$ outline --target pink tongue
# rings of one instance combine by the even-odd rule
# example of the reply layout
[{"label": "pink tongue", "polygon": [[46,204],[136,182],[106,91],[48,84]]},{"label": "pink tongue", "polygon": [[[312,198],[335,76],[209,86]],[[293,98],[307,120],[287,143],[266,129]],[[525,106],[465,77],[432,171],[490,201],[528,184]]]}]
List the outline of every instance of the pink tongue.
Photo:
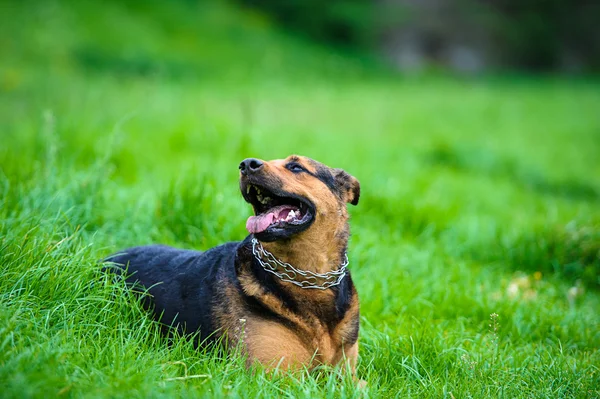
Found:
[{"label": "pink tongue", "polygon": [[275,216],[273,213],[266,213],[268,214],[263,214],[255,216],[250,216],[246,223],[246,228],[249,232],[253,234],[261,232],[267,229],[272,222]]},{"label": "pink tongue", "polygon": [[275,221],[281,219],[285,220],[291,210],[298,209],[287,205],[282,205],[273,208],[267,213],[262,214],[255,216],[250,216],[246,223],[246,228],[251,234],[259,233],[265,230]]}]

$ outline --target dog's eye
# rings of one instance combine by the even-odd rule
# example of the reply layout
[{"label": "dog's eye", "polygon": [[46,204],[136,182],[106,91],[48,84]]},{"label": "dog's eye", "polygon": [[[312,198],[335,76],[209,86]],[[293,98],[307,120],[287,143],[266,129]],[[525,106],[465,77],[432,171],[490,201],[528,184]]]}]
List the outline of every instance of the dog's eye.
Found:
[{"label": "dog's eye", "polygon": [[286,165],[286,167],[287,169],[295,173],[303,172],[305,170],[300,164],[296,163],[290,163]]}]

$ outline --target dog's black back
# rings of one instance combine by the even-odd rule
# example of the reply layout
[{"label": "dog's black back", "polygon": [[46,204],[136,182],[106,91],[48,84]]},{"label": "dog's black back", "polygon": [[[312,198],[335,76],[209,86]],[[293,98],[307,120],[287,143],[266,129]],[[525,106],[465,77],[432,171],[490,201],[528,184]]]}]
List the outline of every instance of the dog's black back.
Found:
[{"label": "dog's black back", "polygon": [[127,249],[107,258],[106,261],[113,263],[117,274],[125,274],[127,282],[135,286],[138,291],[147,291],[151,298],[145,297],[143,302],[145,307],[152,308],[154,316],[165,326],[176,326],[180,333],[192,333],[200,331],[200,341],[207,340],[216,328],[213,309],[222,299],[222,283],[235,278],[235,253],[239,243],[232,242],[211,249],[205,252],[190,250],[183,250],[161,245],[140,246]]}]

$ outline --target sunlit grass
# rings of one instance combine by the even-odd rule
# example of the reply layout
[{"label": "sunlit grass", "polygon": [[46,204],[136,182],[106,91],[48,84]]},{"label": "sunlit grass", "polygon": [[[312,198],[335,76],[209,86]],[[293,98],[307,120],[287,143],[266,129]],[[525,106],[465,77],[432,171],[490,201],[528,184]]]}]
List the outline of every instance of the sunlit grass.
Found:
[{"label": "sunlit grass", "polygon": [[[122,2],[42,2],[26,7],[16,2],[2,16],[3,63],[0,67],[0,379],[3,397],[161,397],[165,396],[250,397],[599,397],[600,297],[598,293],[600,268],[600,135],[600,87],[597,82],[554,79],[408,79],[392,76],[368,64],[276,33],[264,17],[221,6],[162,5],[151,1],[144,7],[126,9]],[[361,298],[361,356],[357,374],[369,384],[363,391],[326,369],[314,374],[266,376],[261,370],[245,371],[242,358],[195,350],[187,339],[166,340],[121,283],[101,274],[98,260],[119,248],[154,242],[201,250],[245,236],[244,222],[251,210],[238,193],[237,165],[244,157],[279,158],[295,152],[347,170],[362,182],[360,205],[352,208],[350,267]]]}]

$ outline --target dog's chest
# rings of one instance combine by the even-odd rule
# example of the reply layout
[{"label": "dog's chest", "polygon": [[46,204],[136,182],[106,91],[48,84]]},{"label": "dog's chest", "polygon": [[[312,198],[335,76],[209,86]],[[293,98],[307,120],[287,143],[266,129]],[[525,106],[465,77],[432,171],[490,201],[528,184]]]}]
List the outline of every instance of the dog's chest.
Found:
[{"label": "dog's chest", "polygon": [[250,319],[247,324],[245,333],[242,340],[250,358],[257,360],[264,364],[271,365],[283,362],[284,365],[289,366],[296,364],[302,364],[315,366],[319,364],[335,364],[339,359],[343,349],[343,341],[337,330],[333,334],[328,327],[322,324],[318,325],[312,324],[289,326],[269,320]]}]

